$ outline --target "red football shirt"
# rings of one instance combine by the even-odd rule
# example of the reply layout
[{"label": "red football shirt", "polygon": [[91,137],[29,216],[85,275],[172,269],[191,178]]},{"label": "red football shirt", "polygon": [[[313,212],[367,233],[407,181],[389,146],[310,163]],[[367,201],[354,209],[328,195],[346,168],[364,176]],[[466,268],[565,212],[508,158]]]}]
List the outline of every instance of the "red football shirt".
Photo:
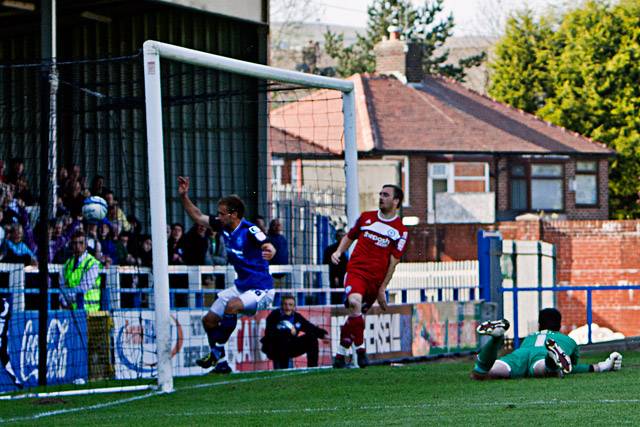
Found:
[{"label": "red football shirt", "polygon": [[388,268],[391,255],[399,259],[406,250],[406,244],[408,237],[408,233],[399,216],[389,219],[384,219],[379,215],[379,211],[369,211],[361,214],[353,228],[348,233],[349,239],[358,240],[347,266],[347,274],[354,273],[378,283],[383,281]]}]

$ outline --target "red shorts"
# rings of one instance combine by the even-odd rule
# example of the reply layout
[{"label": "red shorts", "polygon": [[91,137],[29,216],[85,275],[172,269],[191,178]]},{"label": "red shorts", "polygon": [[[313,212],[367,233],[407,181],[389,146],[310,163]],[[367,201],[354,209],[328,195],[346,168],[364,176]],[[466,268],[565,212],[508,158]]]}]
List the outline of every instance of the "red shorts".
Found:
[{"label": "red shorts", "polygon": [[375,282],[356,273],[347,273],[344,278],[345,294],[345,306],[347,306],[348,297],[352,294],[359,294],[363,296],[362,305],[362,313],[366,312],[376,301],[381,283]]}]

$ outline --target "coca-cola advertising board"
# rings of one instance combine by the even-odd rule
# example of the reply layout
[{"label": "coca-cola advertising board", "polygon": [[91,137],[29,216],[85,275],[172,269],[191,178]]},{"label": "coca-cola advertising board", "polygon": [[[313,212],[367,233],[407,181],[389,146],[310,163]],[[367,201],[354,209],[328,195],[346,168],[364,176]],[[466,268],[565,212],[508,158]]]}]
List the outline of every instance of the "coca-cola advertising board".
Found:
[{"label": "coca-cola advertising board", "polygon": [[[77,380],[86,381],[88,376],[87,353],[87,325],[85,311],[53,311],[48,314],[47,341],[47,384],[51,385],[72,383]],[[8,351],[11,368],[15,373],[19,381],[27,387],[38,386],[39,330],[38,312],[33,311],[13,313],[7,332]],[[4,367],[0,365],[0,391],[12,391],[16,389]]]}]

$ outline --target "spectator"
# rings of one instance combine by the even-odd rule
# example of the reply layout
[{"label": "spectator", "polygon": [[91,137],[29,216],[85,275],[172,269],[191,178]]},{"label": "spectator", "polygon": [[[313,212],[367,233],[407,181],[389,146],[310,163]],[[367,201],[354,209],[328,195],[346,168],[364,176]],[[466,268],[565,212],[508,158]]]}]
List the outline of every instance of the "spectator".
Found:
[{"label": "spectator", "polygon": [[0,250],[0,260],[5,263],[22,263],[26,266],[31,265],[37,265],[37,261],[35,255],[23,241],[24,234],[22,225],[15,223],[10,226],[9,238],[4,241],[3,246]]},{"label": "spectator", "polygon": [[[318,339],[323,339],[328,335],[327,331],[312,324],[299,313],[295,311],[295,298],[289,294],[282,297],[281,308],[272,311],[267,318],[265,336],[261,339],[262,345],[262,350],[273,363],[274,369],[284,369],[289,368],[289,359],[307,353],[307,367],[317,367],[319,350]],[[305,332],[301,336],[300,332]]]},{"label": "spectator", "polygon": [[73,256],[67,260],[64,264],[60,280],[60,288],[62,292],[61,302],[64,308],[77,309],[77,293],[81,291],[84,295],[84,310],[87,312],[95,312],[100,310],[101,288],[100,290],[101,281],[100,272],[103,268],[101,263],[86,250],[86,240],[84,232],[80,231],[76,231],[73,235],[71,241]]},{"label": "spectator", "polygon": [[185,235],[182,241],[181,245],[183,249],[183,261],[185,265],[205,265],[205,260],[210,243],[207,233],[207,227],[200,224],[194,224],[191,228]]},{"label": "spectator", "polygon": [[113,237],[113,232],[109,224],[105,222],[99,225],[98,232],[98,239],[101,246],[102,254],[102,261],[105,265],[107,267],[112,264],[117,264],[116,246]]},{"label": "spectator", "polygon": [[71,214],[70,213],[69,209],[64,205],[63,198],[60,196],[56,196],[56,206],[55,217],[58,218],[67,215]]},{"label": "spectator", "polygon": [[67,170],[65,167],[61,167],[58,172],[57,183],[56,195],[60,197],[63,197],[66,189],[68,185],[68,179],[69,179]]},{"label": "spectator", "polygon": [[273,258],[270,263],[273,265],[287,265],[289,262],[289,258],[288,243],[286,239],[282,234],[282,225],[279,219],[275,218],[270,223],[268,231],[268,236],[270,240],[276,249],[276,254]]},{"label": "spectator", "polygon": [[[270,265],[285,265],[289,264],[289,259],[288,244],[286,239],[282,234],[282,226],[280,221],[275,217],[270,223],[268,231],[268,237],[276,249],[276,255],[270,260]],[[271,275],[276,279],[275,287],[283,287],[285,275],[284,273],[276,273]]]},{"label": "spectator", "polygon": [[180,265],[184,264],[183,259],[183,249],[181,244],[181,240],[183,237],[184,226],[179,223],[175,223],[171,225],[171,232],[170,236],[168,240],[168,256],[170,265]]},{"label": "spectator", "polygon": [[13,189],[13,185],[5,184],[0,187],[0,209],[4,214],[1,224],[7,226],[14,224],[19,222],[17,201],[15,201],[13,196],[14,192]]},{"label": "spectator", "polygon": [[[342,253],[338,264],[334,264],[331,260],[331,255],[336,251],[341,240],[346,234],[344,230],[340,229],[336,231],[335,237],[336,241],[325,249],[323,256],[323,264],[328,264],[330,288],[344,289],[344,278],[348,261],[348,257],[346,253]],[[342,292],[331,292],[331,304],[343,304],[343,297]]]},{"label": "spectator", "polygon": [[129,240],[130,247],[134,253],[139,249],[142,242],[142,225],[138,219],[133,215],[127,215],[126,217],[127,221],[130,225],[130,229],[129,231],[130,235]]},{"label": "spectator", "polygon": [[101,175],[95,175],[91,182],[90,189],[91,195],[100,197],[104,199],[107,192],[111,191],[104,186],[105,178]]},{"label": "spectator", "polygon": [[24,176],[25,166],[23,158],[16,157],[11,159],[9,163],[9,167],[8,174],[6,178],[6,182],[10,184],[17,184],[18,179]]},{"label": "spectator", "polygon": [[21,176],[17,178],[16,186],[15,197],[22,200],[27,206],[33,206],[35,203],[35,199],[29,188],[26,178],[27,177]]},{"label": "spectator", "polygon": [[138,254],[138,264],[143,267],[147,267],[151,268],[153,259],[152,258],[152,243],[151,236],[147,235],[143,235],[141,238],[141,245]]},{"label": "spectator", "polygon": [[127,232],[123,232],[119,234],[118,239],[116,243],[116,257],[118,265],[136,265],[137,261],[132,252],[131,247],[129,241],[131,235]]},{"label": "spectator", "polygon": [[82,209],[84,202],[85,197],[82,191],[82,187],[80,181],[69,180],[65,190],[65,194],[63,198],[63,202],[66,208],[70,211],[70,215],[75,218],[82,215]]},{"label": "spectator", "polygon": [[102,258],[102,252],[100,243],[98,235],[98,224],[94,223],[87,223],[86,230],[86,234],[87,248],[88,252],[99,260],[103,259]]},{"label": "spectator", "polygon": [[[209,240],[209,244],[205,258],[205,265],[214,265],[212,266],[220,265],[220,266],[228,264],[226,249],[223,238],[219,232],[213,231],[210,227],[207,230],[207,236]],[[225,289],[225,276],[218,274],[219,275],[206,276],[205,279],[209,286],[215,286],[216,289]]]},{"label": "spectator", "polygon": [[76,219],[74,219],[73,223],[65,229],[65,224],[63,220],[59,218],[54,224],[49,226],[49,262],[57,264],[62,264],[69,256],[65,249],[73,233],[78,229],[80,222]]},{"label": "spectator", "polygon": [[129,232],[131,230],[131,226],[128,221],[126,216],[122,210],[118,206],[118,202],[115,198],[113,192],[107,191],[105,194],[105,200],[108,206],[108,211],[107,216],[110,222],[113,224],[117,223],[120,224],[121,231]]},{"label": "spectator", "polygon": [[4,160],[0,159],[0,183],[2,183],[6,182],[5,169],[5,164]]},{"label": "spectator", "polygon": [[71,167],[71,172],[69,176],[69,180],[73,182],[79,182],[81,186],[82,189],[86,188],[86,179],[85,177],[81,175],[81,169],[79,165],[75,164]]},{"label": "spectator", "polygon": [[254,224],[258,226],[262,232],[266,234],[267,233],[267,229],[265,219],[263,216],[259,215],[258,214],[255,218]]},{"label": "spectator", "polygon": [[227,265],[228,261],[227,260],[226,248],[224,242],[219,233],[210,229],[207,229],[207,236],[209,240],[209,243],[205,261],[205,265]]}]

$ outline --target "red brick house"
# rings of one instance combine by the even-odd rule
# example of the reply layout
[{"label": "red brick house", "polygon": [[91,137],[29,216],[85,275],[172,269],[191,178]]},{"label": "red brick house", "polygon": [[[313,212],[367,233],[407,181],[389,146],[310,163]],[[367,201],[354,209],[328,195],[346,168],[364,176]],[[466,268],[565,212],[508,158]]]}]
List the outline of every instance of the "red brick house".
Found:
[{"label": "red brick house", "polygon": [[[544,213],[555,219],[570,220],[608,220],[608,161],[615,153],[601,144],[467,89],[457,82],[437,77],[420,75],[419,67],[412,66],[419,59],[398,40],[386,40],[376,47],[379,69],[375,75],[358,74],[350,77],[356,88],[357,135],[360,164],[379,159],[397,159],[403,167],[398,179],[408,195],[402,215],[417,217],[421,226],[413,228],[416,239],[408,260],[441,259],[440,255],[432,255],[424,236],[432,232],[429,224],[471,224],[488,226],[499,221],[509,221],[526,212]],[[274,148],[272,155],[286,160],[285,170],[289,170],[289,165],[305,158],[339,158],[341,154],[342,115],[328,113],[340,111],[340,98],[329,96],[329,91],[320,90],[299,101],[272,111],[270,117],[273,148],[286,140],[299,142],[300,151],[284,153],[282,149]],[[439,246],[436,237],[430,245]],[[328,121],[332,126],[317,126]],[[283,173],[281,178],[286,182],[287,174]]]}]

